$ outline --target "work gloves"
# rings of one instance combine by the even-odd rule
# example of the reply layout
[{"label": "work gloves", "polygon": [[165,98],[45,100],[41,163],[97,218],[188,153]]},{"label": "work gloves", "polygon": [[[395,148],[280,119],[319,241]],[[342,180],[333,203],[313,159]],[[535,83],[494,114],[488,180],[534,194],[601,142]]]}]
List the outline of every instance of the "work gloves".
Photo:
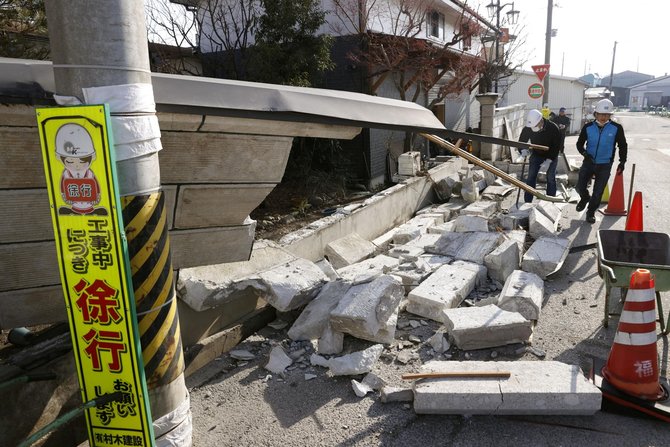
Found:
[{"label": "work gloves", "polygon": [[616,173],[619,174],[623,173],[625,166],[626,165],[622,162],[618,164]]}]

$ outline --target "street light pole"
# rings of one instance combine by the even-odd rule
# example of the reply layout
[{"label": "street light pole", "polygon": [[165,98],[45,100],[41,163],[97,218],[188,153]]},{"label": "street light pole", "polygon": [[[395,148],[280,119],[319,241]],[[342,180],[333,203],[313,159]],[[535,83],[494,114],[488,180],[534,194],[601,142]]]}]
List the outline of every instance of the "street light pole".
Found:
[{"label": "street light pole", "polygon": [[[544,64],[550,64],[551,41],[552,35],[552,18],[553,4],[554,0],[548,0],[547,13],[546,37],[545,46],[545,57]],[[544,79],[544,88],[543,105],[549,103],[549,86],[550,74],[548,71]]]},{"label": "street light pole", "polygon": [[[511,10],[506,13],[508,17],[506,22],[512,25],[516,23],[519,13],[514,7],[514,2],[506,3],[502,5],[500,4],[500,0],[493,0],[486,7],[491,18],[494,14],[496,19],[495,32],[495,57],[493,61],[499,67],[499,51],[501,32],[500,25],[501,27],[500,13],[506,6],[511,6]],[[498,68],[496,68],[495,73],[494,88],[494,92],[498,94]]]}]

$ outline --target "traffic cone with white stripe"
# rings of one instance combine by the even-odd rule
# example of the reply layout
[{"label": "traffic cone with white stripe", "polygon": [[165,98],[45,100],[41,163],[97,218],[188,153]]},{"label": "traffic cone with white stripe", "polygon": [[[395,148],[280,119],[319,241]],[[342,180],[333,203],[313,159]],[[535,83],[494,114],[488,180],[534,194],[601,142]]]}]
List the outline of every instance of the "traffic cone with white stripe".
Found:
[{"label": "traffic cone with white stripe", "polygon": [[657,348],[655,291],[654,278],[649,270],[643,269],[638,269],[632,274],[628,291],[616,334],[607,363],[602,370],[603,377],[613,386],[626,394],[647,400],[659,400],[665,397],[665,392],[659,381],[659,374]]}]

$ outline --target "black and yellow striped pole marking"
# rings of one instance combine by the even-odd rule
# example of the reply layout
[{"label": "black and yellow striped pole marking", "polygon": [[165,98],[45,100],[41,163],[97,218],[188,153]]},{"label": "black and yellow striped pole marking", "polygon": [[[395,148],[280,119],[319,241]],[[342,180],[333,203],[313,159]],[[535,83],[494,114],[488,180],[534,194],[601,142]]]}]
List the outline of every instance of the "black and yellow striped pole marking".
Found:
[{"label": "black and yellow striped pole marking", "polygon": [[150,390],[170,383],[181,375],[184,370],[184,362],[172,269],[165,200],[162,191],[147,195],[127,196],[122,197],[123,218],[128,245],[138,321],[147,385]]}]

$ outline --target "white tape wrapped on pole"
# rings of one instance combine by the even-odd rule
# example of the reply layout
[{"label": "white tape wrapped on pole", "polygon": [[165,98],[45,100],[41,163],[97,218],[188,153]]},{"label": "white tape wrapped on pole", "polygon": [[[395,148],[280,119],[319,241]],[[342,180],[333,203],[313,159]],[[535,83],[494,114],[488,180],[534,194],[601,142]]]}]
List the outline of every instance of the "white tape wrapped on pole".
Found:
[{"label": "white tape wrapped on pole", "polygon": [[118,85],[82,88],[85,102],[89,104],[108,104],[112,117],[112,132],[114,136],[116,161],[118,166],[119,186],[120,195],[124,196],[145,195],[160,190],[160,173],[159,162],[157,153],[162,149],[158,121],[155,115],[155,105],[152,84],[147,84],[138,83]]},{"label": "white tape wrapped on pole", "polygon": [[153,425],[156,447],[190,447],[192,444],[192,417],[190,407],[190,401],[189,396],[173,411],[153,421]]}]

